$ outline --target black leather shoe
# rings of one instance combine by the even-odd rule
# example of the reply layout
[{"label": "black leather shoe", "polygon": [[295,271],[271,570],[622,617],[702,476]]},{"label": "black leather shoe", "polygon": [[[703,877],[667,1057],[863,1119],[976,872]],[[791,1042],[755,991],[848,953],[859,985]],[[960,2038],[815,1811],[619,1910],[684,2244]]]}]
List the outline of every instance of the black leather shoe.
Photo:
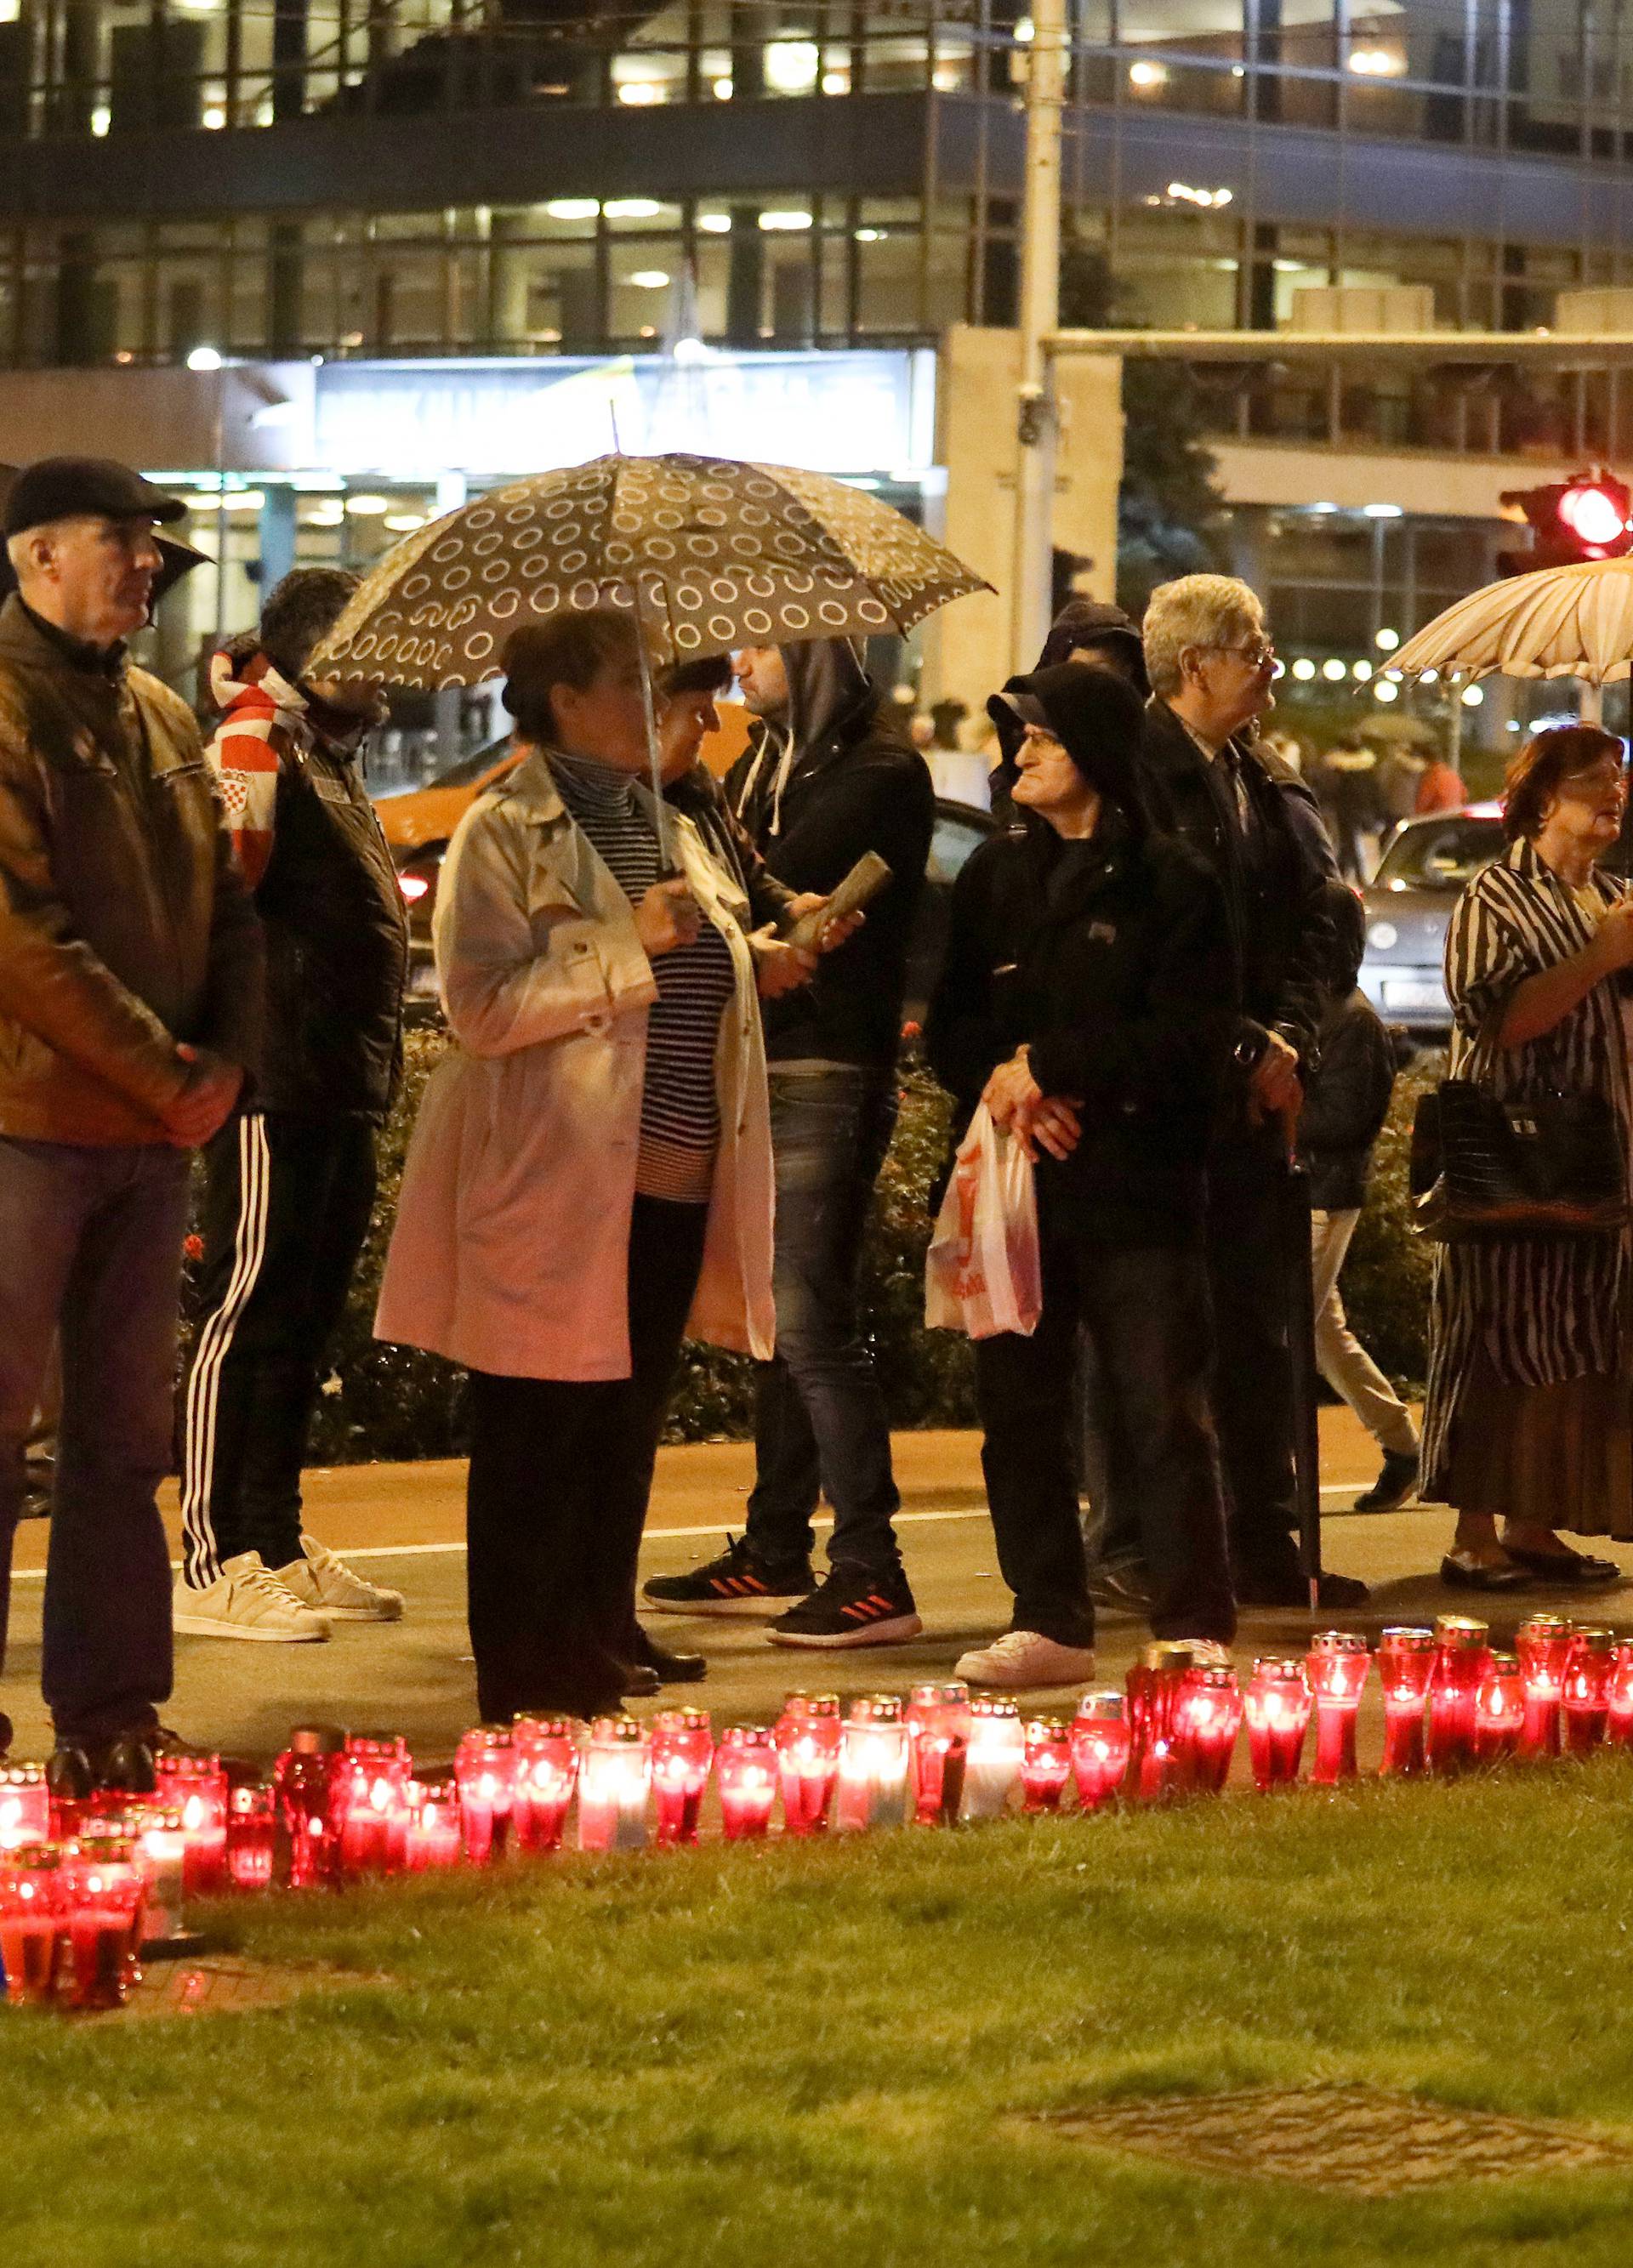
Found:
[{"label": "black leather shoe", "polygon": [[101,1787],[134,1795],[147,1795],[155,1792],[157,1786],[155,1755],[157,1742],[155,1735],[144,1734],[124,1736],[110,1743],[100,1763],[97,1776]]},{"label": "black leather shoe", "polygon": [[1514,1591],[1529,1587],[1532,1579],[1526,1567],[1512,1561],[1489,1565],[1480,1562],[1470,1553],[1459,1551],[1444,1557],[1439,1570],[1441,1582],[1449,1587],[1489,1593]]},{"label": "black leather shoe", "polygon": [[53,1797],[63,1801],[82,1801],[89,1799],[95,1784],[91,1761],[85,1749],[78,1745],[59,1743],[48,1761],[46,1768],[47,1786]]},{"label": "black leather shoe", "polygon": [[708,1664],[706,1657],[697,1653],[675,1652],[658,1644],[643,1630],[639,1631],[638,1664],[652,1668],[663,1686],[701,1683],[707,1676]]},{"label": "black leather shoe", "polygon": [[14,1727],[10,1717],[0,1712],[0,1762],[9,1753],[14,1735]]},{"label": "black leather shoe", "polygon": [[619,1672],[619,1690],[624,1698],[647,1698],[654,1697],[661,1690],[661,1682],[657,1671],[643,1662],[621,1666]]},{"label": "black leather shoe", "polygon": [[[1296,1566],[1271,1572],[1240,1570],[1234,1580],[1238,1603],[1243,1607],[1279,1608],[1309,1610],[1310,1589],[1307,1579]],[[1317,1602],[1320,1609],[1336,1610],[1354,1609],[1366,1605],[1371,1594],[1368,1586],[1358,1580],[1324,1571],[1319,1580]]]}]

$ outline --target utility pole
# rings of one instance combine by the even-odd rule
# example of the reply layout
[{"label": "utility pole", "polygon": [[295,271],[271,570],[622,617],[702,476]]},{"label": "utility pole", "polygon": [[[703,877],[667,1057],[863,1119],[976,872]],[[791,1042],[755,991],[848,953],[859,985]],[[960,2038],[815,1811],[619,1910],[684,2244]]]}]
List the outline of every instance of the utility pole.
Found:
[{"label": "utility pole", "polygon": [[1032,667],[1049,626],[1056,429],[1053,366],[1045,343],[1059,328],[1062,115],[1068,48],[1067,0],[1033,0],[1026,104],[1027,124],[1020,288],[1020,374],[1017,397],[1014,547],[1011,568],[1011,664],[1017,673]]}]

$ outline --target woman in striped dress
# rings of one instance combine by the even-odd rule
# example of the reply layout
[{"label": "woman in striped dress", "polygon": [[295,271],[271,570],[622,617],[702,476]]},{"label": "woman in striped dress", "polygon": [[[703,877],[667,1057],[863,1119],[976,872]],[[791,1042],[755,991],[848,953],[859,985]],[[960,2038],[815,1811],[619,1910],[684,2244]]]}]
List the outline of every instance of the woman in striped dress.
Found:
[{"label": "woman in striped dress", "polygon": [[[1633,1540],[1633,1238],[1618,1234],[1450,1244],[1439,1255],[1434,1289],[1422,1496],[1457,1508],[1455,1543],[1440,1572],[1448,1585],[1486,1590],[1518,1587],[1534,1579],[1586,1587],[1619,1580],[1615,1563],[1571,1551],[1555,1529]],[[1504,821],[1511,848],[1465,888],[1449,930],[1445,969],[1454,1018],[1450,1073],[1479,1081],[1504,1100],[1592,1089],[1613,1105],[1627,1149],[1633,1123],[1622,974],[1633,961],[1633,895],[1597,865],[1618,838],[1628,793],[1620,741],[1592,725],[1539,733],[1511,764]]]}]

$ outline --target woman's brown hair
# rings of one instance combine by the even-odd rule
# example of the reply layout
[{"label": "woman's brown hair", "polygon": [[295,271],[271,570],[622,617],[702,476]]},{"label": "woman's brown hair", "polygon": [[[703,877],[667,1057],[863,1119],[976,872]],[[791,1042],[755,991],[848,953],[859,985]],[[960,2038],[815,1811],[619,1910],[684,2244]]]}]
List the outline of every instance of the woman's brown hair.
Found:
[{"label": "woman's brown hair", "polygon": [[1509,840],[1533,839],[1541,831],[1548,806],[1563,781],[1586,771],[1611,753],[1621,762],[1623,746],[1616,736],[1591,723],[1546,729],[1535,734],[1518,750],[1507,767],[1503,812],[1504,832]]},{"label": "woman's brown hair", "polygon": [[587,688],[606,664],[624,661],[637,652],[637,631],[632,616],[607,608],[582,611],[564,609],[541,623],[525,625],[509,634],[499,658],[506,681],[502,699],[523,740],[548,747],[557,732],[550,691],[563,683],[579,691]]}]

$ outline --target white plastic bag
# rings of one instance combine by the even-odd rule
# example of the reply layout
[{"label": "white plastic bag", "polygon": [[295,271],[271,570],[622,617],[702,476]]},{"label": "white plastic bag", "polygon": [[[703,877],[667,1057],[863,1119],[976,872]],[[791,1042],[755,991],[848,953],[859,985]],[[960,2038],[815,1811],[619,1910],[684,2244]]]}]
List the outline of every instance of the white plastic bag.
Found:
[{"label": "white plastic bag", "polygon": [[1035,1329],[1042,1303],[1036,1195],[1032,1165],[1012,1134],[995,1126],[984,1103],[978,1108],[959,1151],[935,1226],[927,1260],[926,1325],[962,1331],[974,1340],[1009,1331],[1029,1336]]}]

